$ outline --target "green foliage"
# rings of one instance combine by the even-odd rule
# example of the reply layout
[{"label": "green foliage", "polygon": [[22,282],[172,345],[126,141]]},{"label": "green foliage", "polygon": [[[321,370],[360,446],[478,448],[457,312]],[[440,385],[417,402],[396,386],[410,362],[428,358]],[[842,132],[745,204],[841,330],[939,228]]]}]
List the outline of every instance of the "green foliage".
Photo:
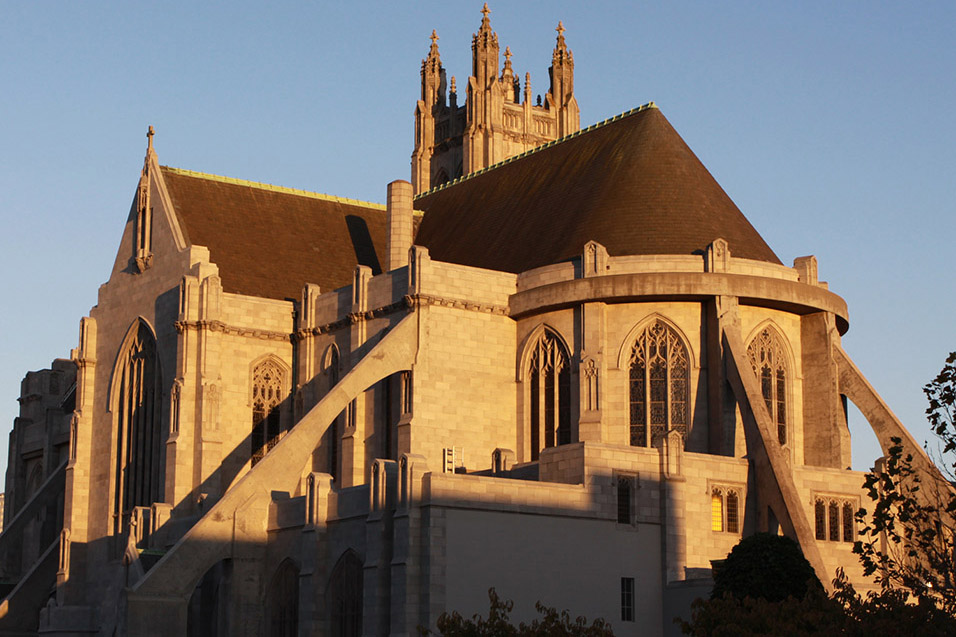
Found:
[{"label": "green foliage", "polygon": [[676,619],[684,634],[696,637],[747,637],[759,635],[775,635],[783,637],[796,637],[841,634],[845,625],[846,617],[840,605],[827,597],[822,587],[810,586],[803,597],[789,596],[781,600],[770,601],[766,599],[747,596],[739,598],[727,593],[722,596],[708,600],[698,599],[692,605],[692,617],[690,622]]},{"label": "green foliage", "polygon": [[765,533],[758,533],[741,540],[732,550],[721,567],[714,573],[715,584],[710,598],[717,601],[727,595],[740,599],[747,597],[774,602],[782,601],[790,597],[802,600],[810,589],[822,591],[823,588],[812,567],[803,555],[799,545],[791,538]]},{"label": "green foliage", "polygon": [[[888,601],[912,593],[919,608],[933,608],[950,617],[956,617],[956,535],[953,530],[956,519],[956,494],[950,481],[933,472],[927,472],[915,463],[913,455],[906,452],[900,438],[893,438],[881,470],[868,474],[864,486],[874,505],[872,514],[862,507],[856,518],[863,525],[860,541],[855,543],[854,550],[860,557],[865,574],[874,578]],[[956,449],[956,352],[949,355],[940,374],[923,388],[928,400],[927,417],[939,441],[939,464],[951,480],[956,464],[954,453]]]},{"label": "green foliage", "polygon": [[[608,623],[602,619],[597,619],[589,625],[585,617],[580,616],[573,620],[567,610],[560,611],[536,602],[536,609],[543,616],[529,624],[521,623],[516,626],[509,620],[509,615],[513,609],[513,602],[509,600],[502,600],[497,594],[494,588],[488,590],[489,600],[489,611],[487,619],[476,614],[470,619],[466,619],[456,612],[442,614],[437,621],[438,634],[444,637],[507,637],[511,636],[528,637],[613,637],[613,633]],[[419,632],[423,637],[432,634],[430,630],[420,627]]]},{"label": "green foliage", "polygon": [[774,586],[766,577],[781,567],[768,562],[769,544],[738,552],[750,537],[735,546],[723,569],[716,572],[713,598],[693,603],[691,622],[676,620],[685,634],[697,636],[802,635],[828,634],[864,637],[868,635],[938,637],[956,635],[956,494],[952,482],[956,466],[956,352],[950,354],[940,374],[923,389],[930,402],[926,413],[939,442],[937,463],[944,470],[945,478],[918,465],[896,437],[879,471],[868,474],[864,486],[874,505],[872,514],[862,507],[856,517],[862,525],[861,538],[854,546],[866,573],[879,584],[879,589],[861,596],[840,570],[833,583],[833,594],[828,598],[818,586],[810,585],[802,596],[790,581]]}]

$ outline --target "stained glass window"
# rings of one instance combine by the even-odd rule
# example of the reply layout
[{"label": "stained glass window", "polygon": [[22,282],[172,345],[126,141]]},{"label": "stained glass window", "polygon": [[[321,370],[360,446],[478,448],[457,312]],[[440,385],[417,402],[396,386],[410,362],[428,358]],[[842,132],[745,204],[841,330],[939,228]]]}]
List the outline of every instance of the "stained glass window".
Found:
[{"label": "stained glass window", "polygon": [[119,387],[116,409],[118,417],[116,479],[117,488],[114,494],[115,531],[119,532],[127,527],[132,508],[162,501],[164,496],[163,439],[158,401],[161,386],[160,369],[157,363],[156,341],[149,327],[140,320],[136,330],[121,357],[121,363],[114,381]]},{"label": "stained glass window", "polygon": [[678,429],[686,439],[688,415],[689,369],[687,350],[674,330],[658,319],[641,332],[633,345],[630,363],[630,444],[634,446],[648,447],[654,445],[669,429]]},{"label": "stained glass window", "polygon": [[529,361],[529,372],[527,376],[529,387],[531,460],[537,460],[540,449],[571,442],[570,376],[570,357],[565,347],[555,333],[550,330],[545,329],[533,346]]},{"label": "stained glass window", "polygon": [[717,489],[712,490],[711,503],[711,518],[712,522],[711,529],[712,531],[721,532],[724,530],[723,515],[723,499],[721,491]]},{"label": "stained glass window", "polygon": [[283,372],[278,363],[271,359],[267,359],[255,367],[253,374],[253,418],[251,438],[252,458],[253,465],[263,458],[265,454],[277,444],[280,436],[280,414],[279,405],[282,398]]},{"label": "stained glass window", "polygon": [[787,380],[789,375],[783,341],[775,329],[767,326],[755,337],[748,348],[748,352],[753,369],[759,381],[762,395],[772,422],[776,427],[778,441],[782,446],[788,443]]}]

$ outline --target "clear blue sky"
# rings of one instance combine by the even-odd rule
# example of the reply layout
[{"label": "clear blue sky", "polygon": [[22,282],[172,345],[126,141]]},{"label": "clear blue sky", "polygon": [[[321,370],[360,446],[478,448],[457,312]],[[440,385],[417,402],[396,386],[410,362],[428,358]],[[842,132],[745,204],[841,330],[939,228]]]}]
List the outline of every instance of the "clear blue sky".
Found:
[{"label": "clear blue sky", "polygon": [[[0,207],[3,311],[0,315],[0,428],[12,427],[20,380],[26,370],[44,368],[76,346],[79,317],[88,313],[110,268],[142,165],[147,124],[156,126],[155,144],[162,164],[379,202],[384,201],[386,182],[408,177],[420,64],[436,28],[443,62],[461,84],[470,72],[470,37],[480,24],[480,2],[262,3],[104,3],[0,2]],[[928,438],[921,386],[938,372],[948,351],[956,349],[956,287],[952,268],[956,199],[956,14],[954,3],[799,2],[644,3],[622,2],[497,2],[491,2],[491,20],[502,47],[510,45],[517,73],[531,72],[533,92],[544,94],[557,21],[563,20],[575,59],[575,90],[584,126],[653,100],[785,263],[806,253],[818,256],[820,276],[850,304],[851,326],[843,345],[887,402],[921,441]],[[855,467],[864,469],[880,453],[860,417],[853,416]]]}]

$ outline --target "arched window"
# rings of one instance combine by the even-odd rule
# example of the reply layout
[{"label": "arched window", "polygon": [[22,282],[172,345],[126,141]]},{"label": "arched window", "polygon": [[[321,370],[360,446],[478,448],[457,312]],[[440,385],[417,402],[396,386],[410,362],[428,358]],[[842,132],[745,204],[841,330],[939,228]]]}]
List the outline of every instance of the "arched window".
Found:
[{"label": "arched window", "polygon": [[570,357],[566,349],[556,334],[549,329],[545,329],[534,344],[529,359],[529,369],[527,377],[530,408],[530,438],[531,460],[537,460],[541,449],[571,443],[570,404]]},{"label": "arched window", "polygon": [[327,592],[331,627],[330,634],[334,637],[360,637],[362,633],[363,593],[363,570],[362,563],[354,552],[349,549],[339,560],[332,572]]},{"label": "arched window", "polygon": [[827,536],[826,527],[827,520],[826,513],[826,503],[821,499],[816,499],[814,506],[815,530],[815,538],[818,540],[826,540]]},{"label": "arched window", "polygon": [[748,352],[755,374],[760,382],[762,395],[772,420],[777,426],[778,441],[782,445],[787,444],[788,432],[787,384],[789,377],[786,354],[780,337],[772,327],[765,327],[754,339],[748,348]]},{"label": "arched window", "polygon": [[[338,452],[339,444],[339,422],[340,416],[336,416],[332,421],[328,429],[329,455],[328,453],[329,465],[328,470],[333,479],[338,480],[338,466],[339,456]],[[336,346],[332,345],[327,353],[326,370],[329,380],[329,391],[337,385],[339,381],[339,352]]]},{"label": "arched window", "polygon": [[291,560],[286,560],[280,565],[273,579],[267,595],[266,612],[267,634],[271,637],[296,637],[298,632],[299,571]]},{"label": "arched window", "polygon": [[720,489],[716,488],[712,490],[711,499],[711,530],[717,532],[722,532],[724,529],[724,506],[723,495]]},{"label": "arched window", "polygon": [[251,435],[252,461],[253,466],[278,442],[280,434],[280,411],[279,406],[281,402],[284,376],[283,371],[277,362],[271,359],[266,359],[255,367],[253,374],[252,398],[253,410],[252,431]]},{"label": "arched window", "polygon": [[114,495],[114,509],[117,515],[114,527],[118,532],[127,527],[133,507],[150,505],[163,500],[163,483],[164,475],[159,400],[161,381],[157,357],[155,339],[149,327],[139,320],[135,333],[131,333],[127,346],[120,356],[120,361],[113,382],[118,387],[116,409],[118,423],[117,438],[116,489]]},{"label": "arched window", "polygon": [[687,433],[689,376],[688,355],[683,343],[674,330],[658,319],[644,329],[633,344],[630,362],[630,445],[644,447],[653,446],[669,429],[677,429],[686,440]]}]

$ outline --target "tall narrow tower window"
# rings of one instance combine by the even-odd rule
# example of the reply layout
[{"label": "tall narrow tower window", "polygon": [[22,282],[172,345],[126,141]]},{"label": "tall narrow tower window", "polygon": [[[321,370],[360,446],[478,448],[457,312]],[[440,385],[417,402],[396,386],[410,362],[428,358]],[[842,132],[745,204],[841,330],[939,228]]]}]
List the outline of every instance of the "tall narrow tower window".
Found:
[{"label": "tall narrow tower window", "polygon": [[121,357],[114,383],[118,384],[116,411],[118,418],[116,480],[116,489],[114,494],[115,530],[119,532],[127,527],[133,507],[150,505],[163,500],[163,450],[158,398],[160,394],[161,380],[157,359],[155,338],[147,325],[139,320],[138,326]]},{"label": "tall narrow tower window", "polygon": [[747,350],[755,373],[760,383],[762,396],[772,421],[776,426],[778,441],[782,446],[788,443],[788,416],[787,393],[789,374],[787,363],[787,358],[781,337],[772,327],[765,327],[754,339]]},{"label": "tall narrow tower window", "polygon": [[263,458],[265,454],[277,444],[280,434],[280,411],[279,407],[282,395],[283,379],[283,371],[275,361],[267,359],[255,367],[253,374],[253,388],[252,392],[253,414],[251,441],[252,452],[251,456],[253,465]]},{"label": "tall narrow tower window", "polygon": [[632,349],[630,365],[630,445],[644,447],[653,446],[669,429],[677,429],[686,438],[688,413],[689,370],[687,350],[675,331],[658,319],[646,328],[638,337]]},{"label": "tall narrow tower window", "polygon": [[[333,479],[337,480],[339,476],[338,470],[339,458],[338,450],[339,446],[340,427],[339,422],[342,415],[337,415],[330,424],[328,430],[329,452],[328,456],[329,460],[329,472]],[[337,348],[333,345],[329,351],[326,370],[329,378],[329,391],[339,383],[339,353]]]},{"label": "tall narrow tower window", "polygon": [[570,443],[571,439],[570,416],[570,358],[568,352],[555,333],[546,329],[534,344],[529,361],[529,371],[527,378],[529,386],[531,460],[537,460],[540,449]]}]

